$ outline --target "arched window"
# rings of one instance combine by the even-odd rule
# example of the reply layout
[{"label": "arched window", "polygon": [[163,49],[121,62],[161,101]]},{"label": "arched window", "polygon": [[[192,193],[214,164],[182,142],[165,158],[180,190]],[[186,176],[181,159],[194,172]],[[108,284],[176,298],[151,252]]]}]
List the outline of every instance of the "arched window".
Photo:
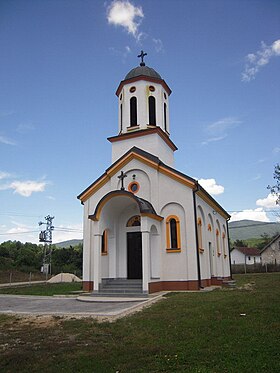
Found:
[{"label": "arched window", "polygon": [[180,222],[178,217],[174,215],[171,215],[167,217],[166,222],[166,236],[167,252],[179,252],[181,251],[181,247],[180,226]]},{"label": "arched window", "polygon": [[165,102],[164,104],[164,128],[167,133],[167,106]]},{"label": "arched window", "polygon": [[121,103],[120,108],[120,130],[122,133],[123,127],[123,107]]},{"label": "arched window", "polygon": [[149,125],[156,125],[156,101],[154,97],[153,96],[149,96],[149,100],[148,98],[149,104]]},{"label": "arched window", "polygon": [[216,229],[216,241],[217,251],[217,255],[219,256],[221,255],[220,248],[220,233],[219,229]]},{"label": "arched window", "polygon": [[101,255],[107,255],[108,253],[108,239],[107,230],[104,230],[102,235],[101,242]]},{"label": "arched window", "polygon": [[134,215],[136,216],[131,217],[128,221],[126,225],[128,227],[141,226],[141,219],[139,215]]},{"label": "arched window", "polygon": [[222,235],[222,243],[224,258],[225,258],[227,257],[226,248],[225,242],[226,236],[225,232],[223,232]]},{"label": "arched window", "polygon": [[137,99],[134,95],[130,100],[130,126],[137,126]]},{"label": "arched window", "polygon": [[197,221],[198,235],[198,248],[200,252],[203,252],[204,250],[203,246],[202,231],[202,221],[200,217],[199,217]]}]

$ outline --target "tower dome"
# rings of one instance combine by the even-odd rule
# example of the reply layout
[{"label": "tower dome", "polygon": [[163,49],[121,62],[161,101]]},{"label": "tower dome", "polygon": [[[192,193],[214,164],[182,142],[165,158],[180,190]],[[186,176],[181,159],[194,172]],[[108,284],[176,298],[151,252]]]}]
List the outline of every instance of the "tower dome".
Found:
[{"label": "tower dome", "polygon": [[126,75],[124,80],[131,79],[136,77],[143,76],[160,79],[162,79],[159,73],[157,73],[154,69],[149,67],[145,65],[141,65],[135,68],[134,68]]},{"label": "tower dome", "polygon": [[120,84],[116,92],[119,102],[119,135],[123,135],[129,133],[146,130],[156,129],[161,129],[166,136],[170,135],[169,120],[169,97],[171,90],[158,72],[145,64],[144,57],[148,54],[141,51],[140,55],[137,56],[141,58],[140,65],[130,70]]}]

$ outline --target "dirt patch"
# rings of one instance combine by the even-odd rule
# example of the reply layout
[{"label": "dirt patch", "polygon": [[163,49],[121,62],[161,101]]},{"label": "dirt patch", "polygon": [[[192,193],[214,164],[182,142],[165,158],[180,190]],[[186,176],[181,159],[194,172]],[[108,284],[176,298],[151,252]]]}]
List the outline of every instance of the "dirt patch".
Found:
[{"label": "dirt patch", "polygon": [[249,283],[247,283],[245,284],[240,287],[237,288],[240,290],[252,291],[255,290],[256,283],[253,281]]}]

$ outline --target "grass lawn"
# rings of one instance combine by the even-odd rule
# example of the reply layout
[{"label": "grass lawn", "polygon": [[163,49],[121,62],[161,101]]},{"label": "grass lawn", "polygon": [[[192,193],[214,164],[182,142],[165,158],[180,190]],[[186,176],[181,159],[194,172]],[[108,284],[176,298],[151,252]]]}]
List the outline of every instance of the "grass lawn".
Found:
[{"label": "grass lawn", "polygon": [[0,294],[4,294],[25,295],[35,295],[46,296],[59,295],[66,294],[64,295],[70,294],[74,291],[78,291],[82,290],[82,283],[74,282],[69,283],[55,283],[33,284],[28,286],[10,287],[0,288]]},{"label": "grass lawn", "polygon": [[75,319],[67,320],[55,317],[43,322],[38,319],[26,320],[11,316],[0,315],[0,371],[7,372],[102,372],[106,373],[141,372],[194,372],[198,373],[211,372],[219,373],[268,372],[280,372],[280,273],[265,274],[235,275],[240,289],[230,290],[219,290],[207,293],[172,293],[159,302],[137,314],[118,320],[114,323],[98,323],[92,319]]}]

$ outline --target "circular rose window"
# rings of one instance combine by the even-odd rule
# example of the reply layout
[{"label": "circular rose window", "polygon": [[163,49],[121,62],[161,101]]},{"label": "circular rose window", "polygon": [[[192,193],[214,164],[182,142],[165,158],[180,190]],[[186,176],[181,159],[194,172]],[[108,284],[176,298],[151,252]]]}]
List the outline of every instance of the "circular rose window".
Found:
[{"label": "circular rose window", "polygon": [[131,182],[128,186],[128,190],[133,193],[137,193],[139,191],[140,187],[139,183],[135,181]]}]

